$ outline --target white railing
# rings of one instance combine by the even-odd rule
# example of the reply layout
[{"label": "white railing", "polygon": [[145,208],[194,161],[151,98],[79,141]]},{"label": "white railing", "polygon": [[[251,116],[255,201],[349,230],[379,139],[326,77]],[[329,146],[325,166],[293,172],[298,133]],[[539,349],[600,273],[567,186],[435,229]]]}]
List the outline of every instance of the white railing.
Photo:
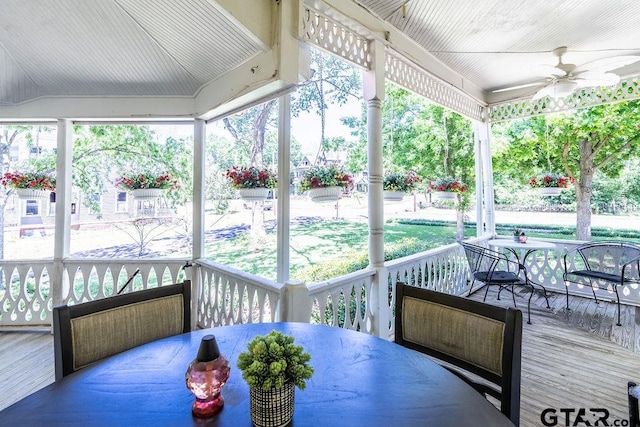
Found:
[{"label": "white railing", "polygon": [[0,265],[0,325],[4,326],[31,325],[42,325],[51,323],[51,312],[53,305],[53,298],[50,280],[50,275],[53,270],[53,260],[1,260]]},{"label": "white railing", "polygon": [[[403,282],[409,285],[455,295],[462,295],[469,288],[469,267],[462,246],[456,243],[386,262],[388,295],[387,304],[380,303],[381,308],[380,315],[385,321],[381,322],[379,335],[385,337],[392,337],[395,331],[394,318],[395,296],[395,287],[397,282]],[[472,243],[480,243],[490,237],[485,237],[468,240]]]},{"label": "white railing", "polygon": [[123,291],[127,292],[175,283],[183,278],[185,274],[181,270],[187,260],[164,259],[65,259],[60,267],[62,271],[62,280],[52,280],[56,266],[52,260],[0,260],[0,326],[20,326],[51,325],[53,305],[76,304],[115,295],[138,269],[140,270]]},{"label": "white railing", "polygon": [[372,333],[374,326],[372,322],[374,314],[372,307],[372,284],[377,271],[372,268],[368,268],[356,272],[307,286],[311,310],[309,322],[355,330],[368,333]]},{"label": "white railing", "polygon": [[[176,283],[186,276],[183,269],[187,261],[183,259],[159,259],[65,259],[63,282],[60,303],[70,305],[99,299],[115,295],[119,292],[123,293]],[[132,279],[127,285],[127,280]]]},{"label": "white railing", "polygon": [[204,259],[200,259],[196,261],[199,278],[199,284],[197,293],[196,322],[198,326],[203,328],[226,325],[245,323],[274,322],[280,320],[280,305],[282,285],[276,282],[220,264]]},{"label": "white railing", "polygon": [[[562,293],[566,293],[567,289],[563,280],[564,267],[563,262],[563,257],[566,252],[585,242],[581,241],[557,239],[537,239],[553,243],[556,247],[550,250],[539,250],[527,257],[525,265],[530,275],[531,280],[542,285],[548,290]],[[621,286],[617,289],[620,297],[620,302],[631,305],[640,306],[640,288],[634,284]],[[570,283],[568,288],[569,294],[593,298],[593,293],[590,287],[574,283]],[[607,288],[601,288],[598,292],[598,298],[615,300],[615,293],[612,287]],[[568,267],[569,271],[577,266],[572,264]]]},{"label": "white railing", "polygon": [[[386,262],[380,269],[369,268],[314,284],[289,283],[282,284],[204,259],[197,260],[192,267],[197,287],[193,294],[195,318],[198,326],[204,328],[231,324],[284,321],[303,321],[362,331],[389,338],[393,333],[395,283],[401,281],[410,285],[458,295],[463,294],[468,290],[469,269],[461,245],[452,244],[421,253]],[[123,291],[127,292],[179,282],[192,272],[184,270],[186,259],[65,259],[60,268],[62,272],[61,285],[50,279],[57,266],[52,260],[0,260],[0,326],[50,325],[52,306],[62,304],[76,304],[115,295],[135,272],[140,270]],[[549,290],[564,293],[562,255],[582,242],[557,239],[543,239],[556,245],[554,249],[537,251],[526,258],[526,266],[532,280]],[[621,302],[640,306],[640,289],[626,286],[619,290]],[[592,296],[591,290],[572,285],[568,288],[571,294]],[[489,236],[468,241],[484,245]]]}]

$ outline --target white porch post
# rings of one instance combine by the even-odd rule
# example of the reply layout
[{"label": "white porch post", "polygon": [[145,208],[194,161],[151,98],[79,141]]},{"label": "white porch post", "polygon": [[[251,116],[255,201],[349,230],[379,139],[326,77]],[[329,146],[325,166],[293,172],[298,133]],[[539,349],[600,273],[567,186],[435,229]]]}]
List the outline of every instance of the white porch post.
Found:
[{"label": "white porch post", "polygon": [[205,179],[204,175],[205,161],[206,121],[200,119],[194,119],[194,148],[193,181],[193,198],[192,202],[193,210],[193,229],[192,256],[195,260],[204,256],[204,195]]},{"label": "white porch post", "polygon": [[481,236],[484,232],[484,225],[483,180],[483,158],[481,145],[479,136],[478,127],[482,124],[475,121],[473,122],[474,130],[474,142],[475,174],[476,200],[476,236]]},{"label": "white porch post", "polygon": [[278,142],[278,170],[277,213],[277,282],[284,283],[289,280],[290,268],[290,187],[289,179],[290,175],[290,132],[291,110],[291,95],[287,94],[279,99],[279,119]]},{"label": "white porch post", "polygon": [[[204,174],[205,160],[206,122],[201,119],[194,119],[194,143],[193,166],[193,186],[192,209],[192,258],[195,260],[204,257],[204,200],[205,178]],[[196,264],[193,264],[191,277],[192,291],[192,328],[194,328],[196,323],[199,292],[201,280],[200,279],[200,272]]]},{"label": "white porch post", "polygon": [[382,104],[385,94],[385,80],[384,65],[385,57],[384,46],[380,41],[370,41],[373,60],[372,69],[365,71],[363,79],[364,87],[364,97],[367,103],[368,174],[369,186],[368,185],[369,265],[378,270],[373,283],[371,299],[374,322],[373,333],[378,336],[383,336],[388,329],[387,292],[387,275],[384,267],[384,236],[383,232],[384,218],[383,189],[383,149],[382,126]]},{"label": "white porch post", "polygon": [[494,234],[496,229],[495,224],[494,190],[493,185],[493,174],[490,141],[490,124],[487,122],[476,122],[474,128],[475,137],[479,146],[482,163],[482,173],[484,196],[485,216],[484,220],[485,224],[485,233]]},{"label": "white porch post", "polygon": [[70,233],[72,193],[71,189],[72,183],[72,176],[71,172],[72,162],[73,124],[69,119],[58,119],[57,124],[57,145],[56,168],[56,196],[55,219],[53,270],[51,274],[52,297],[54,306],[61,305],[64,297],[69,291],[69,278],[65,275],[63,261],[69,256],[70,248]]}]

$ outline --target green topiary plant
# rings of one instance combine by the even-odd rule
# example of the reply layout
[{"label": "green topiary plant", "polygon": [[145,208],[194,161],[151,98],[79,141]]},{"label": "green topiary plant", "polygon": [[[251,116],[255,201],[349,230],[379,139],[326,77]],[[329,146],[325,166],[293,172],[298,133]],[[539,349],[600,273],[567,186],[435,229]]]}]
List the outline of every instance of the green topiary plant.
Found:
[{"label": "green topiary plant", "polygon": [[314,370],[308,363],[311,357],[309,353],[304,351],[303,347],[294,345],[294,337],[274,330],[267,335],[254,337],[247,347],[247,351],[239,353],[237,365],[242,372],[242,376],[250,387],[256,387],[266,390],[281,388],[286,382],[291,381],[301,390],[305,388],[307,379],[311,378]]}]

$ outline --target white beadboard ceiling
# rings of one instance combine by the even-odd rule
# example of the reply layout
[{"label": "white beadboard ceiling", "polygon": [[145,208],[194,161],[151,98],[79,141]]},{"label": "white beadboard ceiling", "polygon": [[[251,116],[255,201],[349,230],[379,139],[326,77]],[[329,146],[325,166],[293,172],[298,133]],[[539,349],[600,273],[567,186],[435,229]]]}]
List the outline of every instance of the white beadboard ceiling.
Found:
[{"label": "white beadboard ceiling", "polygon": [[[556,65],[558,59],[550,52],[555,48],[567,45],[568,51],[563,62],[580,65],[601,58],[622,55],[640,55],[640,1],[634,0],[454,0],[352,0],[376,16],[390,23],[457,73],[486,91],[489,101],[529,94],[540,88],[536,87],[490,95],[492,90],[533,82],[543,77],[539,70],[541,64]],[[640,62],[615,71],[624,76],[640,74]]]},{"label": "white beadboard ceiling", "polygon": [[[162,108],[155,108],[155,114],[163,116],[201,114],[220,105],[213,95],[222,93],[219,103],[231,99],[240,91],[256,90],[275,73],[268,61],[270,47],[264,45],[271,18],[255,12],[269,10],[276,0],[0,0],[0,109],[10,110],[8,117],[19,117],[29,103],[36,117],[57,117],[56,111],[72,111],[70,104],[93,99],[103,103],[102,112],[116,117],[121,104],[104,104],[122,97],[154,100],[163,96]],[[452,74],[480,89],[485,102],[493,103],[533,94],[539,86],[498,93],[492,90],[533,82],[542,78],[538,65],[555,65],[557,60],[550,52],[559,45],[569,47],[563,61],[579,65],[600,58],[621,55],[640,55],[640,0],[339,0],[313,0],[318,3],[351,4],[351,22],[370,22],[363,15],[374,15],[401,31],[450,69]],[[639,62],[615,71],[625,77],[640,75]],[[230,86],[235,70],[244,67],[244,74],[238,73],[244,86]],[[284,86],[262,87],[264,98]],[[254,25],[261,35],[240,25]],[[150,104],[137,104],[136,114]],[[256,72],[254,79],[250,81],[244,76]],[[280,1],[288,6],[299,0]],[[189,105],[185,98],[197,100]],[[196,99],[202,92],[208,96]]]},{"label": "white beadboard ceiling", "polygon": [[39,97],[194,96],[206,84],[267,49],[254,37],[249,37],[210,0],[0,0],[0,104],[7,105],[18,104]]}]

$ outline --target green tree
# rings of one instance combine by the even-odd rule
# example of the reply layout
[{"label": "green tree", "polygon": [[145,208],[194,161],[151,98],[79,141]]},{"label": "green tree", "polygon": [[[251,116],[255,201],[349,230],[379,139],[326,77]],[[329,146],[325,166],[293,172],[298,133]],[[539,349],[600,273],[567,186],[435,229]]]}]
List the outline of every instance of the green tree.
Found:
[{"label": "green tree", "polygon": [[[422,177],[427,180],[439,177],[454,176],[469,184],[473,183],[474,172],[473,129],[469,120],[442,107],[428,103],[423,97],[411,93],[395,85],[387,83],[383,107],[383,145],[384,167],[387,171],[406,170],[414,170]],[[360,137],[357,146],[349,150],[353,168],[365,168],[367,163],[366,112],[363,108],[361,118],[349,117],[342,121],[353,130],[353,135]]]},{"label": "green tree", "polygon": [[[347,63],[332,56],[312,49],[311,54],[311,67],[314,71],[313,76],[307,81],[299,85],[297,93],[292,102],[292,114],[297,115],[302,111],[309,111],[313,109],[322,117],[322,127],[318,157],[325,146],[325,128],[324,119],[328,103],[344,104],[350,96],[359,97],[361,87],[359,77],[354,68],[347,65]],[[247,110],[242,114],[223,118],[223,124],[236,143],[245,147],[249,152],[249,164],[253,166],[264,167],[265,163],[265,137],[268,132],[268,128],[275,128],[276,120],[274,108],[278,100],[271,100]],[[259,241],[265,233],[264,228],[261,203],[254,203],[252,211],[252,225],[251,230],[254,242]]]},{"label": "green tree", "polygon": [[[384,169],[391,172],[411,170],[417,172],[426,182],[441,177],[453,176],[460,179],[472,187],[474,180],[475,164],[472,122],[442,107],[428,103],[425,99],[393,84],[387,83],[385,90],[385,98],[382,108]],[[359,144],[349,150],[349,164],[352,171],[365,169],[367,160],[366,112],[363,108],[361,118],[349,117],[342,121],[353,129],[353,134],[359,137]],[[464,213],[471,203],[468,193],[459,196],[455,205],[458,228],[457,235],[462,237]]]},{"label": "green tree", "polygon": [[[321,158],[325,158],[328,150],[328,142],[325,134],[326,126],[326,113],[329,105],[336,105],[343,106],[351,99],[361,99],[362,87],[360,75],[357,69],[342,59],[315,49],[310,49],[310,64],[312,71],[312,75],[310,79],[300,84],[292,102],[292,115],[297,116],[302,112],[308,112],[313,110],[321,117],[321,131],[315,163]],[[334,140],[333,149],[337,151],[345,148],[344,146],[336,145]]]},{"label": "green tree", "polygon": [[637,154],[640,147],[640,128],[637,121],[640,116],[640,101],[603,105],[577,110],[564,114],[534,117],[513,122],[506,131],[506,135],[512,143],[497,152],[495,158],[496,170],[509,168],[517,164],[520,173],[522,185],[526,185],[527,177],[542,170],[549,170],[566,174],[575,181],[576,205],[576,238],[580,240],[591,240],[591,220],[594,177],[597,172],[609,177],[617,177],[624,168],[625,160]]}]

